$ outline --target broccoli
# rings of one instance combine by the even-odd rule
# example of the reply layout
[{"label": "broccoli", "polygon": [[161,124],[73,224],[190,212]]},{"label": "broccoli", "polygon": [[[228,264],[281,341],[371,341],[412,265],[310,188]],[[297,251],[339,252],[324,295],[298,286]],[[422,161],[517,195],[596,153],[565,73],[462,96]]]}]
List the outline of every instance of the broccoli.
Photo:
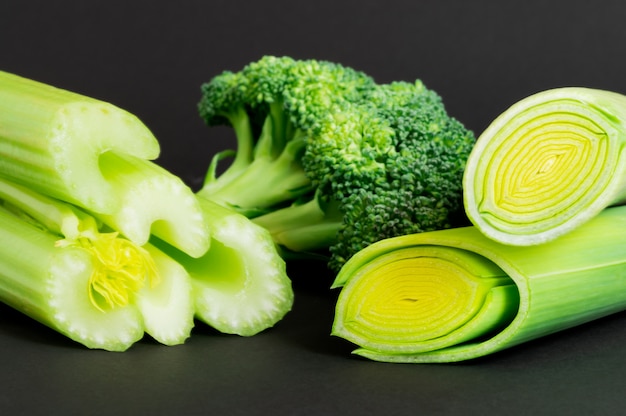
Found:
[{"label": "broccoli", "polygon": [[[237,151],[229,150],[217,153],[211,163],[199,194],[229,207],[249,217],[253,217],[289,205],[312,190],[311,180],[303,169],[301,159],[309,138],[319,130],[334,101],[356,100],[363,96],[361,92],[370,88],[375,82],[365,74],[331,62],[312,60],[297,60],[287,57],[266,56],[258,61],[251,63],[238,72],[224,71],[202,86],[202,97],[198,107],[201,116],[208,125],[231,125],[237,140]],[[232,155],[233,161],[224,172],[218,175],[218,164]]]},{"label": "broccoli", "polygon": [[[399,235],[452,227],[464,220],[462,206],[462,177],[465,163],[475,139],[473,133],[448,114],[439,95],[425,87],[421,81],[379,84],[366,74],[330,62],[266,57],[236,73],[226,72],[203,86],[203,96],[199,105],[200,113],[209,125],[222,122],[225,114],[235,131],[239,146],[233,162],[221,176],[216,176],[215,163],[211,165],[205,186],[198,192],[218,202],[234,206],[258,224],[269,230],[284,255],[322,254],[331,269],[337,271],[355,253],[378,240]],[[232,114],[246,113],[248,136],[240,136]],[[227,91],[222,87],[226,78],[236,78],[236,82],[228,81]]]}]

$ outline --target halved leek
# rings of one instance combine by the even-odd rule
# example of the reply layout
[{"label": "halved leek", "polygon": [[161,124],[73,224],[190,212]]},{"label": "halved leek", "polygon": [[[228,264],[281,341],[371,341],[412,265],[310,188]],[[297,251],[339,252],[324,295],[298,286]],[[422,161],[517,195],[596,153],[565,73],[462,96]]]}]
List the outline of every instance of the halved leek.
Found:
[{"label": "halved leek", "polygon": [[553,239],[572,230],[596,215],[604,208],[626,201],[626,96],[614,92],[578,87],[567,87],[544,91],[521,100],[502,113],[479,137],[467,163],[463,182],[466,213],[474,225],[491,238],[507,244],[520,245],[539,244]]},{"label": "halved leek", "polygon": [[15,75],[0,71],[0,175],[46,195],[77,205],[93,213],[140,246],[145,244],[152,232],[192,256],[200,256],[208,249],[209,233],[193,192],[174,175],[152,162],[159,154],[159,144],[147,127],[135,116],[111,104]]},{"label": "halved leek", "polygon": [[626,232],[626,206],[606,209],[586,223],[556,240],[542,245],[518,247],[502,244],[488,238],[474,226],[392,238],[373,244],[350,259],[338,275],[333,286],[342,288],[338,299],[332,333],[359,346],[355,353],[374,360],[390,362],[453,362],[477,358],[561,330],[626,309]]},{"label": "halved leek", "polygon": [[162,344],[173,345],[182,343],[189,337],[193,324],[193,309],[189,277],[181,265],[150,245],[140,247],[114,232],[101,232],[95,219],[76,207],[5,180],[0,180],[0,238],[3,243],[0,247],[0,300],[18,310],[87,347],[123,352],[147,333]]}]

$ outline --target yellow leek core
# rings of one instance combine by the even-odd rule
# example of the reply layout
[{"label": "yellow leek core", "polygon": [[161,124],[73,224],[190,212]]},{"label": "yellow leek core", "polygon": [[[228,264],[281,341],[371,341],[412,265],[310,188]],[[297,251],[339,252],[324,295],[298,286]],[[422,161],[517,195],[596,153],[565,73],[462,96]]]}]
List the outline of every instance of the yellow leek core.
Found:
[{"label": "yellow leek core", "polygon": [[67,240],[58,241],[58,245],[68,246],[69,245],[78,246],[90,252],[93,257],[93,271],[89,280],[88,295],[91,302],[96,308],[102,311],[112,308],[126,306],[132,301],[133,295],[148,283],[151,287],[158,284],[159,278],[154,260],[145,249],[124,238],[119,238],[117,232],[99,234],[95,237],[81,237],[71,241]]},{"label": "yellow leek core", "polygon": [[602,176],[611,176],[617,150],[610,151],[603,128],[581,115],[570,114],[563,110],[535,117],[522,123],[507,139],[506,143],[493,144],[493,158],[488,159],[482,186],[485,192],[479,208],[495,226],[511,232],[521,226],[531,227],[535,232],[544,230],[545,224],[549,227],[555,215],[571,215],[577,211],[571,208],[588,204],[587,195],[602,192],[597,183],[604,183]]},{"label": "yellow leek core", "polygon": [[626,97],[603,91],[578,88],[561,88],[536,94],[515,104],[494,121],[479,138],[468,159],[464,179],[464,196],[467,215],[478,228],[489,237],[505,244],[532,245],[549,241],[587,221],[603,209],[623,200],[624,186],[622,179],[626,166],[622,158],[626,143],[623,132],[623,124],[614,114],[622,114],[626,104]]},{"label": "yellow leek core", "polygon": [[[378,257],[360,270],[347,284],[340,295],[333,332],[365,348],[376,351],[393,351],[397,353],[413,353],[447,347],[478,337],[508,323],[512,311],[517,309],[518,295],[515,286],[509,277],[495,265],[482,257],[466,251],[446,247],[422,246],[396,250]],[[507,290],[506,297],[493,291]],[[506,304],[493,304],[505,300]]]}]

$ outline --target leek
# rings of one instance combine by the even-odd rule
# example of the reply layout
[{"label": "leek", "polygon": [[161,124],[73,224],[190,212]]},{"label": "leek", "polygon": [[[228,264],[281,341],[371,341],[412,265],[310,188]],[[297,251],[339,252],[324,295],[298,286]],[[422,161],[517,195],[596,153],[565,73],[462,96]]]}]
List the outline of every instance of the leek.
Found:
[{"label": "leek", "polygon": [[495,119],[478,139],[468,159],[463,181],[466,214],[474,225],[491,238],[506,244],[521,245],[538,244],[549,241],[574,229],[592,218],[605,208],[626,201],[626,96],[614,92],[578,87],[567,87],[544,91],[530,96],[516,103]]},{"label": "leek", "polygon": [[209,232],[192,191],[175,176],[151,161],[159,156],[159,144],[147,127],[133,115],[111,104],[8,73],[0,71],[0,175],[43,194],[80,206],[111,226],[138,245],[144,245],[152,232],[192,256],[200,256],[208,249]]},{"label": "leek", "polygon": [[377,361],[418,363],[463,361],[483,356],[626,309],[626,252],[622,249],[626,244],[626,206],[606,209],[584,224],[555,240],[541,245],[515,246],[503,244],[487,237],[476,227],[472,226],[397,237],[374,243],[351,258],[337,276],[333,286],[340,287],[332,333],[359,346],[353,353]]},{"label": "leek", "polygon": [[193,258],[156,239],[152,242],[185,267],[191,279],[196,318],[223,333],[245,336],[252,336],[275,325],[291,310],[294,298],[291,282],[286,272],[286,265],[268,231],[241,214],[198,195],[198,199],[212,231],[212,237],[209,250],[200,258]]},{"label": "leek", "polygon": [[189,277],[183,267],[151,245],[141,247],[113,232],[99,229],[99,224],[92,216],[72,205],[46,196],[10,181],[0,180],[0,238],[4,243],[0,248],[0,300],[43,324],[88,347],[113,351],[124,351],[146,334],[166,345],[182,344],[189,336],[193,325],[193,308]]}]

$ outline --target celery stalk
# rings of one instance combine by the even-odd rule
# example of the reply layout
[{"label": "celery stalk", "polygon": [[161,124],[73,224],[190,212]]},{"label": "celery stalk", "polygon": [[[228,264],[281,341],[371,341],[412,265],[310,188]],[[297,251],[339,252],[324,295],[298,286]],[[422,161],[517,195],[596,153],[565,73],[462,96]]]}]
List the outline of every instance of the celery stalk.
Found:
[{"label": "celery stalk", "polygon": [[71,202],[97,212],[110,213],[119,208],[120,202],[115,191],[100,172],[99,161],[101,155],[111,152],[130,155],[144,159],[155,159],[159,154],[159,144],[147,127],[131,114],[111,104],[5,72],[0,71],[0,171],[3,176],[46,194]]},{"label": "celery stalk", "polygon": [[626,201],[626,96],[608,91],[577,87],[568,87],[543,91],[521,100],[502,113],[480,136],[468,159],[464,177],[464,195],[466,212],[472,223],[488,236],[506,244],[525,245],[544,243],[568,232],[592,218],[603,209]]},{"label": "celery stalk", "polygon": [[134,116],[108,103],[0,71],[0,175],[45,194],[82,207],[140,246],[146,244],[151,232],[192,256],[201,256],[208,248],[209,232],[193,193],[179,178],[152,162],[159,155],[159,144],[150,131]]},{"label": "celery stalk", "polygon": [[154,163],[129,156],[125,156],[109,153],[101,156],[100,165],[102,174],[113,187],[121,203],[122,208],[110,214],[93,214],[99,219],[137,244],[142,245],[149,241],[151,234],[156,236],[193,257],[199,257],[207,251],[210,243],[210,229],[195,195],[182,180]]},{"label": "celery stalk", "polygon": [[483,356],[626,309],[626,253],[622,248],[626,243],[626,207],[619,206],[606,209],[583,225],[553,241],[541,245],[525,246],[506,245],[488,238],[475,227],[468,227],[430,232],[387,239],[369,246],[351,258],[337,276],[333,286],[342,287],[338,299],[332,333],[357,345],[356,354],[378,361],[418,363],[463,361]]},{"label": "celery stalk", "polygon": [[0,300],[18,310],[87,347],[123,352],[147,333],[162,344],[171,345],[183,343],[190,334],[193,324],[193,308],[189,278],[182,266],[150,245],[140,247],[112,232],[101,233],[94,218],[75,207],[5,180],[0,180],[0,237],[4,243],[0,248]]},{"label": "celery stalk", "polygon": [[191,278],[196,311],[196,318],[223,333],[245,336],[252,336],[275,325],[291,310],[294,296],[290,280],[286,273],[286,264],[279,254],[271,236],[268,231],[232,209],[224,207],[203,197],[197,196],[212,231],[212,238],[209,250],[200,258],[193,258],[156,239],[154,244],[184,266]]}]

